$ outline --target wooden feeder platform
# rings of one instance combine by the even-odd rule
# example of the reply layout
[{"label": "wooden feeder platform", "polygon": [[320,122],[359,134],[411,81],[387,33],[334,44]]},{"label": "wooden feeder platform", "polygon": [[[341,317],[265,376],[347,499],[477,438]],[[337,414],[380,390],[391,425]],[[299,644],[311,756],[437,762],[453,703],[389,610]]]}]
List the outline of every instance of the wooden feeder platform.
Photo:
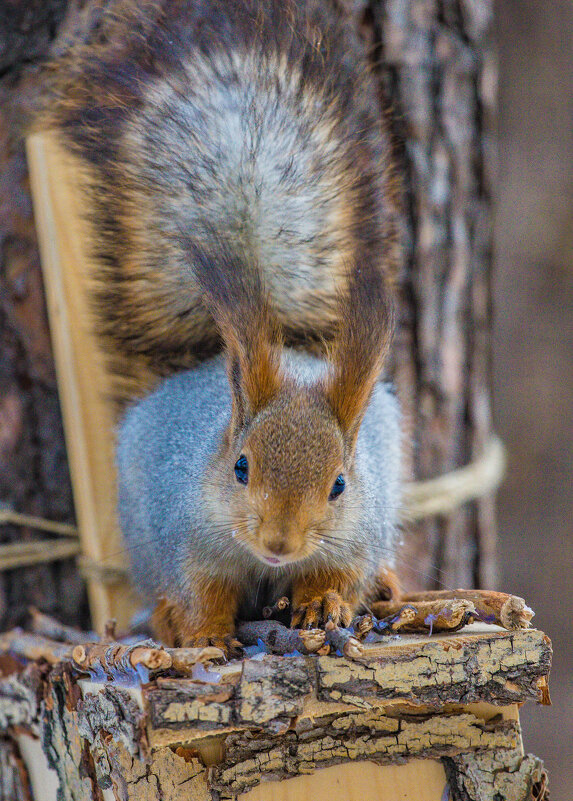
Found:
[{"label": "wooden feeder platform", "polygon": [[[523,752],[517,708],[526,700],[549,703],[547,683],[552,647],[546,635],[535,629],[508,630],[476,622],[455,633],[392,636],[380,643],[364,644],[359,660],[334,655],[278,656],[263,653],[217,666],[209,660],[214,649],[154,649],[142,644],[122,650],[118,643],[105,644],[107,664],[117,663],[121,669],[80,669],[89,662],[90,646],[59,642],[40,635],[13,632],[0,636],[0,801],[214,801],[218,799],[344,801],[540,801],[547,798],[547,779],[540,760]],[[173,671],[173,664],[183,665],[181,654],[185,652],[188,670]]]}]

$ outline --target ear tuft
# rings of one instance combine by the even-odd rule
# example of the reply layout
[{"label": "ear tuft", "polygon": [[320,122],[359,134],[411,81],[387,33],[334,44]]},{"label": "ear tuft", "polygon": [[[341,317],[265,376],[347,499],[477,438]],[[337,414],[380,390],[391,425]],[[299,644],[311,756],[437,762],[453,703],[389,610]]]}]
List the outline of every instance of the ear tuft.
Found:
[{"label": "ear tuft", "polygon": [[189,245],[194,273],[203,293],[204,302],[212,313],[225,344],[228,358],[228,375],[233,397],[235,423],[242,425],[270,403],[280,390],[282,383],[281,361],[282,343],[281,329],[263,286],[258,265],[249,263],[231,251],[225,242],[218,241],[209,253],[193,244]]},{"label": "ear tuft", "polygon": [[380,376],[389,350],[394,326],[394,305],[392,293],[380,264],[367,262],[355,265],[350,277],[347,294],[340,299],[340,319],[338,333],[328,353],[331,368],[324,384],[324,393],[340,425],[350,452],[354,450],[357,434],[376,382]]}]

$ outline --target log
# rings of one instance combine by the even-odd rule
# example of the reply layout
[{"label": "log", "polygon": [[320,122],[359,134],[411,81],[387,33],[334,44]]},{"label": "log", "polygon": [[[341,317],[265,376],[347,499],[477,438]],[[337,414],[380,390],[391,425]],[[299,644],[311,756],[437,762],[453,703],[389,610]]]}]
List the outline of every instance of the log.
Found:
[{"label": "log", "polygon": [[[177,678],[165,663],[142,681],[135,668],[129,687],[118,674],[113,680],[82,674],[69,654],[48,666],[30,659],[4,666],[0,686],[0,737],[21,743],[22,753],[34,753],[34,763],[43,760],[45,774],[59,781],[58,801],[100,801],[102,791],[111,799],[182,801],[186,799],[284,799],[340,797],[341,786],[348,789],[344,798],[440,801],[447,783],[455,799],[523,801],[543,798],[547,782],[540,760],[523,754],[517,708],[525,700],[548,701],[545,690],[552,649],[547,636],[533,628],[508,631],[476,623],[457,633],[430,636],[400,635],[375,644],[363,643],[360,661],[334,656],[277,656],[264,654],[207,669],[201,678]],[[32,752],[28,739],[39,735],[42,749]],[[38,801],[56,801],[55,794],[32,795]],[[21,632],[4,642],[4,649],[12,648]]]},{"label": "log", "polygon": [[455,797],[474,799],[506,799],[515,798],[521,801],[549,801],[547,775],[540,760],[531,754],[524,757],[517,748],[515,753],[509,757],[493,752],[482,754],[463,755],[451,760],[444,760],[448,782]]}]

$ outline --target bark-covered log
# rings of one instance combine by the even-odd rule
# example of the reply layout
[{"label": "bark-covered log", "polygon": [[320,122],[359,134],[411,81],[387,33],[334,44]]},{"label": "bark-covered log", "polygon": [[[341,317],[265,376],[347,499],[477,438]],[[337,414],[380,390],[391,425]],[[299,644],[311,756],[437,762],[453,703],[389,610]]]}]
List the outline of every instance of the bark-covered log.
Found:
[{"label": "bark-covered log", "polygon": [[295,651],[302,653],[315,653],[325,644],[325,632],[321,630],[303,630],[289,629],[278,621],[270,620],[258,621],[241,623],[237,631],[237,636],[242,644],[246,646],[257,645],[261,641],[270,653],[285,654]]},{"label": "bark-covered log", "polygon": [[[59,801],[100,801],[103,790],[118,801],[162,798],[167,801],[230,799],[253,788],[269,787],[266,783],[320,772],[324,787],[337,788],[339,777],[327,769],[365,760],[394,765],[413,759],[444,759],[453,799],[527,801],[544,796],[531,794],[546,781],[539,761],[522,755],[517,705],[528,699],[544,700],[552,647],[543,633],[529,629],[505,631],[475,626],[453,635],[390,638],[382,644],[364,644],[360,662],[332,656],[259,656],[222,665],[198,678],[178,678],[170,674],[141,678],[134,669],[130,686],[124,684],[125,675],[85,677],[69,655],[49,665],[44,661],[3,661],[0,683],[0,737],[40,737],[41,748],[35,752],[56,775],[60,784]],[[34,796],[37,801],[55,801],[55,794]],[[12,647],[17,635],[4,644]]]},{"label": "bark-covered log", "polygon": [[524,757],[518,748],[515,754],[508,758],[506,754],[491,752],[480,754],[463,755],[456,758],[446,758],[444,761],[453,801],[488,801],[493,798],[497,801],[549,801],[548,780],[542,761],[530,753]]},{"label": "bark-covered log", "polygon": [[0,738],[0,801],[33,801],[27,771],[19,753],[15,743],[4,738]]}]

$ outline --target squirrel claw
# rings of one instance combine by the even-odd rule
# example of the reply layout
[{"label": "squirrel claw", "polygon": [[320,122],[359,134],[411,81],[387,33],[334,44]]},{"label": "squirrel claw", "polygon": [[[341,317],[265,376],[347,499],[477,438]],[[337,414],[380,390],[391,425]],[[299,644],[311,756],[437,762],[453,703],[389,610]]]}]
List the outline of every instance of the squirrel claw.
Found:
[{"label": "squirrel claw", "polygon": [[185,647],[197,647],[201,648],[208,647],[216,647],[223,651],[227,659],[231,659],[240,658],[244,655],[243,646],[232,634],[221,636],[209,636],[199,635],[188,638],[185,643]]},{"label": "squirrel claw", "polygon": [[291,623],[291,628],[314,629],[329,623],[344,627],[350,625],[352,618],[352,612],[349,604],[334,590],[329,590],[322,595],[316,596],[309,601],[299,605],[293,612]]}]

